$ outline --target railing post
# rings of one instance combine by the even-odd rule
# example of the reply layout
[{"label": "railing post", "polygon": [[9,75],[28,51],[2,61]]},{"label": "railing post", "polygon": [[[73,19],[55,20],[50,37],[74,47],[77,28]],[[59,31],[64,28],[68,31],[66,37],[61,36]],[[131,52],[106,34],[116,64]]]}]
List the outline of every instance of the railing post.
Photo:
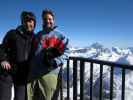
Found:
[{"label": "railing post", "polygon": [[91,61],[90,66],[90,100],[92,100],[92,92],[93,88],[92,90],[93,84],[93,63]]},{"label": "railing post", "polygon": [[60,73],[60,83],[61,81],[60,86],[60,100],[63,100],[63,88],[62,83],[63,85],[62,76],[62,68],[61,66]]},{"label": "railing post", "polygon": [[77,60],[74,59],[73,62],[73,100],[77,100]]},{"label": "railing post", "polygon": [[84,67],[84,61],[80,61],[80,100],[84,100],[84,69],[85,65]]},{"label": "railing post", "polygon": [[122,92],[121,99],[124,100],[125,100],[125,69],[123,67],[122,72]]},{"label": "railing post", "polygon": [[102,100],[102,83],[103,73],[102,75],[103,71],[103,66],[104,65],[100,64],[100,83],[99,96],[99,100]]},{"label": "railing post", "polygon": [[69,89],[69,58],[67,61],[67,100],[69,100],[70,97],[69,92],[70,92]]}]

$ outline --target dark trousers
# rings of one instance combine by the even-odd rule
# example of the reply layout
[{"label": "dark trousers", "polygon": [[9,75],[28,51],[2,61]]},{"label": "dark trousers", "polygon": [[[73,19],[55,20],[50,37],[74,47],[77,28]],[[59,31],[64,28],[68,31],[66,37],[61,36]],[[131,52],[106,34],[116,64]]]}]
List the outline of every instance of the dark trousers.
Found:
[{"label": "dark trousers", "polygon": [[[11,89],[12,91],[12,86],[14,86],[14,99],[12,100],[27,100],[25,99],[26,97],[26,86],[25,79],[26,81],[25,76],[24,74],[24,76],[22,75],[17,74],[13,75],[12,75],[8,73],[4,74],[1,74],[0,77],[0,100],[11,100],[11,96],[12,92]],[[18,71],[20,74],[22,73]]]}]

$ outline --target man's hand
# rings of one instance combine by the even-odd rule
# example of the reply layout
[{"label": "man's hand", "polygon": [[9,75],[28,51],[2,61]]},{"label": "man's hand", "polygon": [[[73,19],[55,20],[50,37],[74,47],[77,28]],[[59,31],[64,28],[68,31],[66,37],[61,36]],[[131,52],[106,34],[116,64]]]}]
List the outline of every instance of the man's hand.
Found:
[{"label": "man's hand", "polygon": [[9,62],[7,61],[3,61],[1,62],[1,66],[3,69],[10,70],[11,68],[11,66]]}]

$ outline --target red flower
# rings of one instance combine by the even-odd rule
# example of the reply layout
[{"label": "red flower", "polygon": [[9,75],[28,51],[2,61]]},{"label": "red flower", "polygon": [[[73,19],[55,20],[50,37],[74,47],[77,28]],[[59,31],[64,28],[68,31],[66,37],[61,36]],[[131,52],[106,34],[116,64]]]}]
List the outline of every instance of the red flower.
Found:
[{"label": "red flower", "polygon": [[63,53],[64,51],[64,42],[60,39],[54,36],[50,37],[45,37],[43,41],[42,39],[43,44],[42,42],[42,47],[44,48],[48,48],[52,47],[57,49],[60,53]]}]

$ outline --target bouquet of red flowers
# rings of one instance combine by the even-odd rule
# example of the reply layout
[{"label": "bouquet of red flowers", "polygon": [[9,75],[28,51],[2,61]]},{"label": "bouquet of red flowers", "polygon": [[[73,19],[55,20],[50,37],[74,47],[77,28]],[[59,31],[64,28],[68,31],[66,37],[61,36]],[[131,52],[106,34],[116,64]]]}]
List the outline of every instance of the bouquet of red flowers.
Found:
[{"label": "bouquet of red flowers", "polygon": [[61,39],[55,36],[51,36],[51,37],[46,36],[42,43],[42,46],[44,54],[44,62],[48,64],[55,63],[53,59],[53,58],[61,56],[64,52],[65,46],[63,39]]},{"label": "bouquet of red flowers", "polygon": [[59,38],[54,36],[50,37],[46,36],[46,37],[42,44],[42,47],[46,49],[54,48],[55,49],[60,53],[62,54],[64,51],[64,46],[65,48],[64,41],[60,39]]}]

